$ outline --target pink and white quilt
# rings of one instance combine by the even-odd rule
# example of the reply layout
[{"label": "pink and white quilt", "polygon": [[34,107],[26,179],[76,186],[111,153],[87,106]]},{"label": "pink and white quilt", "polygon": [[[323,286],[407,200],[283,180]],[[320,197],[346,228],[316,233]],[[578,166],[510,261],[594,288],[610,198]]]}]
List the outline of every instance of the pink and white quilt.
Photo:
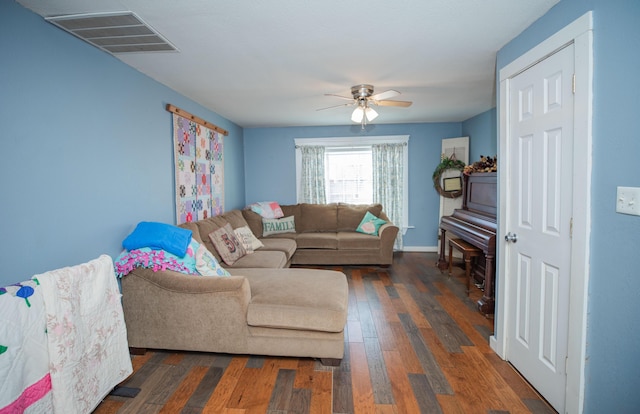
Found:
[{"label": "pink and white quilt", "polygon": [[114,387],[133,372],[129,352],[120,292],[117,283],[112,259],[105,254],[96,259],[84,264],[52,271],[35,276],[41,284],[46,317],[48,351],[54,409],[54,413],[90,413]]},{"label": "pink and white quilt", "polygon": [[31,280],[0,288],[0,379],[0,414],[29,413],[53,413],[49,365],[45,311],[41,288],[36,280]]},{"label": "pink and white quilt", "polygon": [[121,302],[112,259],[105,254],[96,259],[81,265],[55,270],[34,276],[32,280],[0,289],[0,336],[0,376],[3,380],[0,390],[0,414],[17,413],[91,413],[108,393],[131,374],[132,369]]}]

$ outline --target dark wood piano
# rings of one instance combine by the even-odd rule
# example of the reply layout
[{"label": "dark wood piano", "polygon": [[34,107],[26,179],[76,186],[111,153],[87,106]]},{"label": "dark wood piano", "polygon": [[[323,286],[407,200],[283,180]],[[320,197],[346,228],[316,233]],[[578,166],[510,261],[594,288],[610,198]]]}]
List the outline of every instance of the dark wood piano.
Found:
[{"label": "dark wood piano", "polygon": [[445,257],[446,241],[445,234],[452,238],[460,238],[482,250],[485,257],[479,257],[472,271],[472,276],[476,281],[484,285],[483,297],[477,303],[479,311],[486,315],[494,314],[494,286],[495,268],[496,234],[497,224],[496,220],[497,202],[497,173],[474,173],[468,176],[464,175],[463,196],[463,207],[455,210],[452,215],[442,217],[440,225],[441,238],[439,257],[437,264],[440,270],[448,269],[448,261]]}]

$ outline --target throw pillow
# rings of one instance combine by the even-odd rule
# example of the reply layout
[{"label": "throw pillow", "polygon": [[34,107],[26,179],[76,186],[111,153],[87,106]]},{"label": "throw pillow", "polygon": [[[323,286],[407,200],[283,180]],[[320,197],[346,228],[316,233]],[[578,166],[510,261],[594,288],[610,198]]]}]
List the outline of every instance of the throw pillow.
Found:
[{"label": "throw pillow", "polygon": [[356,230],[358,232],[377,236],[379,228],[383,225],[387,223],[385,220],[379,218],[368,211],[367,211],[364,217],[358,226]]},{"label": "throw pillow", "polygon": [[204,244],[201,244],[196,251],[195,260],[196,258],[196,269],[199,274],[203,276],[219,276],[224,277],[231,276],[229,272],[221,266],[212,253],[208,250]]},{"label": "throw pillow", "polygon": [[250,209],[265,218],[271,218],[269,219],[277,218],[281,218],[285,216],[280,206],[277,202],[257,202],[249,206]]},{"label": "throw pillow", "polygon": [[271,219],[263,218],[263,236],[285,233],[294,233],[297,231],[295,229],[294,216],[284,217],[286,218],[276,219]]},{"label": "throw pillow", "polygon": [[227,265],[231,266],[239,259],[245,255],[246,251],[236,236],[230,224],[228,222],[226,225],[210,233],[209,236],[216,250],[220,255],[222,259]]},{"label": "throw pillow", "polygon": [[245,226],[234,229],[234,232],[242,244],[245,249],[247,253],[252,253],[259,248],[264,246],[262,242],[258,239],[255,236],[248,226]]}]

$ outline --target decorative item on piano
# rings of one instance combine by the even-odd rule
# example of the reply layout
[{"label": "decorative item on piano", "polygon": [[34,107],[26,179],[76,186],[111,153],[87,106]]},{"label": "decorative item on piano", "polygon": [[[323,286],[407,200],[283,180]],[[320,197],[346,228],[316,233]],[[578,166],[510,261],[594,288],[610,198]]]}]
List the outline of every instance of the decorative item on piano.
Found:
[{"label": "decorative item on piano", "polygon": [[473,163],[464,167],[463,172],[465,175],[469,175],[475,172],[497,172],[497,156],[491,157],[480,155],[480,160]]},{"label": "decorative item on piano", "polygon": [[[443,188],[443,182],[442,177],[445,172],[452,170],[456,170],[462,173],[466,164],[462,161],[455,158],[455,152],[452,156],[448,157],[443,154],[441,156],[441,161],[436,168],[432,176],[434,187],[441,196],[448,198],[456,198],[462,196],[462,185],[454,186],[450,189]],[[451,179],[456,177],[447,177]]]}]

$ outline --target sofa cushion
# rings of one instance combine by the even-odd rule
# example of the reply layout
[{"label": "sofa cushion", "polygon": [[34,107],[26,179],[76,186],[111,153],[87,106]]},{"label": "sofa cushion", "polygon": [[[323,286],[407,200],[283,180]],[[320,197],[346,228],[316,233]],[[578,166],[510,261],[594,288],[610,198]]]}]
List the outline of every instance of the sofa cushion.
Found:
[{"label": "sofa cushion", "polygon": [[339,249],[350,250],[365,250],[380,249],[380,239],[379,237],[351,231],[346,232],[337,232],[338,247]]},{"label": "sofa cushion", "polygon": [[288,233],[296,233],[294,216],[290,216],[282,218],[276,219],[262,218],[263,226],[263,230],[262,232],[263,236],[267,236],[275,234]]},{"label": "sofa cushion", "polygon": [[301,215],[296,224],[298,228],[297,233],[308,232],[335,232],[337,227],[337,204],[305,204],[301,204]]},{"label": "sofa cushion", "polygon": [[289,262],[284,252],[278,251],[265,251],[259,250],[251,254],[246,255],[237,260],[232,266],[226,266],[227,270],[243,268],[277,269],[280,269],[288,267]]},{"label": "sofa cushion", "polygon": [[248,226],[248,224],[241,211],[236,209],[228,212],[224,213],[218,217],[227,221],[231,225],[234,230],[241,227]]},{"label": "sofa cushion", "polygon": [[249,281],[251,292],[251,301],[248,308],[247,317],[247,322],[250,326],[320,331],[329,332],[342,332],[346,322],[348,302],[348,287],[345,275],[341,272],[324,270],[295,268],[297,269],[254,269],[232,270],[232,274],[245,276]]},{"label": "sofa cushion", "polygon": [[297,219],[301,219],[301,204],[294,204],[292,205],[281,205],[281,208],[285,217],[288,216],[293,216]]},{"label": "sofa cushion", "polygon": [[297,248],[297,244],[294,239],[292,239],[281,237],[271,237],[269,238],[263,238],[261,241],[263,245],[259,250],[270,251],[280,251],[285,253],[287,260],[290,260]]},{"label": "sofa cushion", "polygon": [[258,214],[249,209],[245,209],[241,211],[241,212],[249,227],[253,233],[257,238],[263,238],[262,229],[262,217]]},{"label": "sofa cushion", "polygon": [[215,216],[195,222],[198,230],[199,236],[207,248],[216,258],[219,262],[223,261],[221,257],[209,236],[213,232],[217,230],[222,227],[228,223],[225,219],[220,216]]},{"label": "sofa cushion", "polygon": [[338,249],[338,241],[337,236],[335,232],[317,232],[313,233],[306,233],[298,234],[296,238],[297,249]]},{"label": "sofa cushion", "polygon": [[185,223],[179,224],[178,227],[184,228],[192,231],[192,236],[198,243],[203,244],[203,240],[200,235],[198,227],[196,223],[197,222],[187,222]]},{"label": "sofa cushion", "polygon": [[382,210],[382,204],[366,204],[360,205],[343,203],[339,203],[337,211],[337,231],[355,231],[367,212],[369,212],[379,217]]},{"label": "sofa cushion", "polygon": [[246,251],[236,236],[231,226],[228,222],[226,225],[210,233],[209,236],[217,251],[227,265],[233,265],[237,260],[246,255]]}]

